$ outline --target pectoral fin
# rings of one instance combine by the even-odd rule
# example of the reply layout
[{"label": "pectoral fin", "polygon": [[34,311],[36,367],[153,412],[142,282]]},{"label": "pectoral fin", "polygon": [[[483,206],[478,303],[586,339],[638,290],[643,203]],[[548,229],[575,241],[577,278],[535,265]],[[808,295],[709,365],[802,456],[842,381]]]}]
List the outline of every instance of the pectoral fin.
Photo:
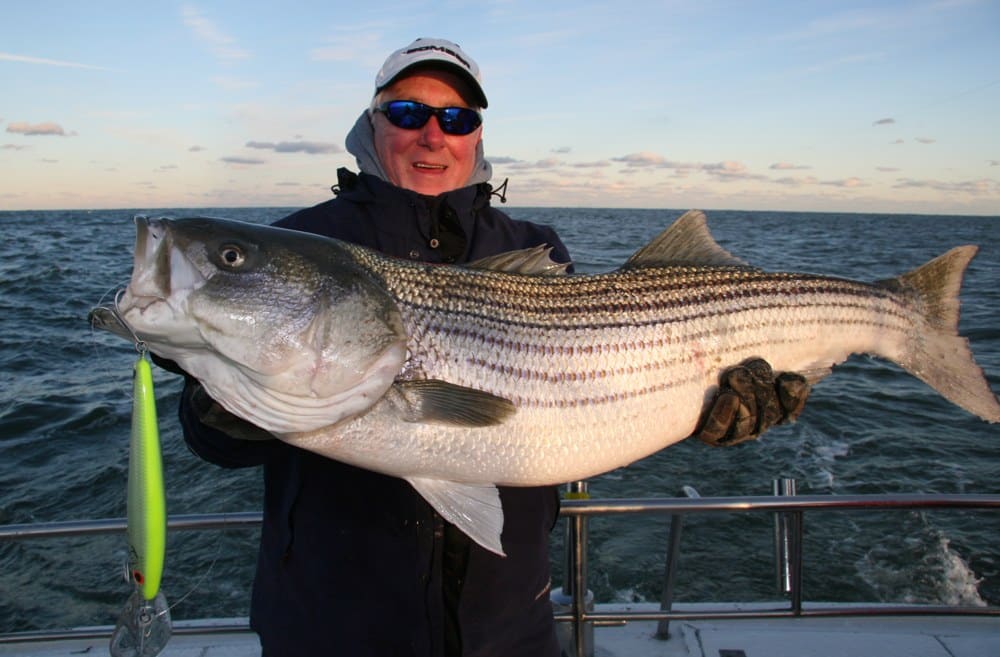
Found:
[{"label": "pectoral fin", "polygon": [[497,488],[490,484],[468,484],[428,478],[412,477],[406,479],[443,518],[457,527],[482,547],[501,556],[506,556],[502,547],[501,537],[503,526],[503,511]]},{"label": "pectoral fin", "polygon": [[516,407],[508,400],[486,392],[437,380],[413,380],[393,383],[394,400],[403,412],[404,419],[411,422],[436,423],[464,427],[480,427],[501,424],[516,411]]}]

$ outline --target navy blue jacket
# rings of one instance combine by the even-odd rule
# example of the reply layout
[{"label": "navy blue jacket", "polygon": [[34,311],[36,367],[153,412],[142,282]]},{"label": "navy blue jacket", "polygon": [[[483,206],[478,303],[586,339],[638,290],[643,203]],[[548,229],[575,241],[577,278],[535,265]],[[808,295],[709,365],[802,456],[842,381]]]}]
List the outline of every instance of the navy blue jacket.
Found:
[{"label": "navy blue jacket", "polygon": [[[436,657],[443,655],[553,657],[559,653],[548,595],[549,582],[548,535],[559,511],[556,488],[500,488],[505,517],[502,541],[507,557],[503,559],[483,549],[445,521],[405,481],[343,464],[276,441],[239,441],[200,423],[185,393],[180,411],[185,438],[196,455],[226,467],[263,465],[265,496],[261,542],[251,607],[251,625],[260,637],[265,656],[371,655]],[[341,169],[337,198],[285,217],[275,225],[325,235],[371,247],[388,254],[432,262],[464,262],[506,251],[548,243],[557,261],[570,261],[565,248],[552,229],[514,220],[489,205],[490,186],[482,183],[430,199],[365,174],[357,175]]]}]

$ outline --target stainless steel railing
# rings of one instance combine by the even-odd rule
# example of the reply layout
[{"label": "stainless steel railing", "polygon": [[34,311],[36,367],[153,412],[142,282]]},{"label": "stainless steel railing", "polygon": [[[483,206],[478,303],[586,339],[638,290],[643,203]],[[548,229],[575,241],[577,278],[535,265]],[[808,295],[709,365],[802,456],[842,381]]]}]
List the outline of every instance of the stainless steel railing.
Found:
[{"label": "stainless steel railing", "polygon": [[[567,546],[569,580],[564,588],[570,592],[572,601],[567,611],[557,611],[554,616],[558,622],[571,624],[574,653],[580,657],[592,652],[592,628],[604,625],[618,625],[630,621],[659,621],[662,639],[668,636],[668,624],[670,620],[774,618],[804,616],[900,615],[956,614],[1000,616],[1000,607],[854,605],[833,607],[803,607],[801,594],[803,516],[807,511],[824,510],[957,509],[1000,509],[1000,495],[947,494],[830,495],[725,497],[701,498],[691,489],[685,491],[685,497],[667,498],[591,499],[586,496],[586,485],[577,483],[575,487],[577,499],[564,499],[561,512],[569,521]],[[675,576],[682,516],[688,513],[766,512],[789,515],[779,523],[776,536],[787,561],[779,572],[791,602],[786,607],[732,611],[677,611],[672,608],[673,592],[672,583]],[[607,612],[588,609],[586,603],[587,581],[587,521],[592,515],[621,515],[646,514],[670,515],[672,527],[663,598],[660,611]],[[125,518],[0,526],[0,542],[125,532]],[[192,531],[258,527],[262,516],[257,512],[171,516],[168,520],[168,531]],[[0,644],[19,641],[108,636],[112,627],[75,630],[37,631],[0,635]],[[207,625],[175,624],[175,634],[244,631],[249,628],[245,624],[222,623]]]},{"label": "stainless steel railing", "polygon": [[[571,581],[565,587],[577,595],[570,611],[554,614],[558,622],[573,623],[571,653],[580,657],[594,655],[587,626],[615,625],[630,621],[659,621],[658,636],[665,639],[669,636],[667,623],[672,620],[723,619],[880,615],[979,615],[1000,616],[1000,607],[967,607],[928,605],[863,605],[804,607],[802,600],[802,541],[805,512],[819,510],[958,509],[1000,509],[1000,495],[947,494],[817,495],[794,496],[794,483],[785,481],[775,484],[777,496],[765,496],[700,498],[693,489],[685,491],[686,497],[602,500],[598,499],[565,499],[562,504],[562,515],[568,516],[570,527],[567,532],[567,552],[573,552]],[[575,542],[587,534],[586,523],[590,516],[620,514],[664,514],[672,516],[670,550],[679,549],[679,533],[683,514],[715,512],[771,512],[776,514],[776,537],[785,562],[778,561],[779,573],[790,604],[784,607],[731,611],[720,610],[679,612],[672,609],[673,589],[664,592],[660,611],[632,611],[622,612],[588,611],[584,603],[587,587],[587,560],[586,545]],[[674,578],[677,559],[668,558],[664,580],[669,586]]]}]

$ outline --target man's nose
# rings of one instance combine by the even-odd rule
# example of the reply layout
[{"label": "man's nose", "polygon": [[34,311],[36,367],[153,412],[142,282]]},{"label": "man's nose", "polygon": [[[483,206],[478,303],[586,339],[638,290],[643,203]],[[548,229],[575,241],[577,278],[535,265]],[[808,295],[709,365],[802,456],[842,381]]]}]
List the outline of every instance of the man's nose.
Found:
[{"label": "man's nose", "polygon": [[439,148],[444,144],[446,135],[442,130],[437,116],[432,116],[430,120],[421,128],[421,144],[433,148]]}]

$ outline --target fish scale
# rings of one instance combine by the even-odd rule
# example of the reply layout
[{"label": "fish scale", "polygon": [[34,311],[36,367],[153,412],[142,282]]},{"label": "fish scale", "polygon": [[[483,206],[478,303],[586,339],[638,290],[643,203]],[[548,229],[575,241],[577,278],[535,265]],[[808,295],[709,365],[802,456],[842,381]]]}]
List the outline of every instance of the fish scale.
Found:
[{"label": "fish scale", "polygon": [[289,443],[324,456],[408,480],[436,510],[489,550],[502,554],[503,514],[495,485],[547,485],[587,478],[630,463],[692,435],[724,369],[750,358],[764,358],[776,371],[798,372],[814,383],[853,353],[868,353],[893,361],[955,403],[990,422],[1000,422],[1000,405],[958,330],[960,281],[977,247],[957,247],[908,274],[872,284],[815,275],[765,272],[742,263],[713,241],[701,212],[691,211],[630,258],[618,271],[596,275],[551,275],[559,268],[538,249],[499,256],[462,267],[414,263],[315,235],[216,219],[138,220],[134,275],[120,303],[124,318],[152,350],[192,374],[226,410]]},{"label": "fish scale", "polygon": [[[378,272],[398,299],[410,340],[407,347],[422,376],[460,382],[514,400],[518,407],[544,405],[548,398],[584,402],[595,400],[593,382],[613,382],[627,395],[629,389],[659,390],[636,377],[643,372],[670,378],[663,370],[688,366],[695,356],[685,346],[711,339],[725,346],[714,353],[721,364],[775,350],[795,341],[813,339],[824,329],[834,330],[839,326],[866,327],[871,333],[911,331],[914,312],[876,288],[823,277],[805,278],[723,268],[706,274],[712,284],[693,278],[688,268],[666,268],[608,275],[602,284],[580,286],[573,280],[545,279],[524,282],[516,291],[512,282],[499,275],[477,276],[470,285],[467,276],[449,277],[447,285],[437,285],[439,277],[418,267]],[[520,392],[525,381],[557,384],[537,399],[527,399]],[[546,313],[547,298],[561,298],[566,306],[560,313]],[[434,280],[435,298],[429,298],[429,281]],[[537,321],[542,312],[548,314],[545,322]],[[584,387],[565,386],[579,381]],[[482,385],[489,379],[496,388]]]},{"label": "fish scale", "polygon": [[[895,355],[884,345],[907,341],[922,321],[906,295],[894,295],[879,288],[840,279],[768,273],[738,268],[649,268],[594,277],[583,284],[577,278],[525,278],[490,272],[447,271],[373,258],[365,266],[379,276],[397,300],[409,336],[410,376],[439,379],[491,393],[512,401],[519,412],[501,426],[475,429],[421,425],[410,427],[423,447],[425,474],[456,481],[488,480],[507,485],[534,485],[584,478],[627,464],[691,434],[722,369],[751,357],[764,357],[779,371],[823,371],[855,351]],[[379,432],[377,409],[337,433],[345,448],[350,436],[369,444]],[[377,462],[363,461],[365,467],[392,469],[382,455]],[[588,444],[591,456],[581,459],[576,444]],[[560,299],[560,312],[552,312],[547,300]]]}]

